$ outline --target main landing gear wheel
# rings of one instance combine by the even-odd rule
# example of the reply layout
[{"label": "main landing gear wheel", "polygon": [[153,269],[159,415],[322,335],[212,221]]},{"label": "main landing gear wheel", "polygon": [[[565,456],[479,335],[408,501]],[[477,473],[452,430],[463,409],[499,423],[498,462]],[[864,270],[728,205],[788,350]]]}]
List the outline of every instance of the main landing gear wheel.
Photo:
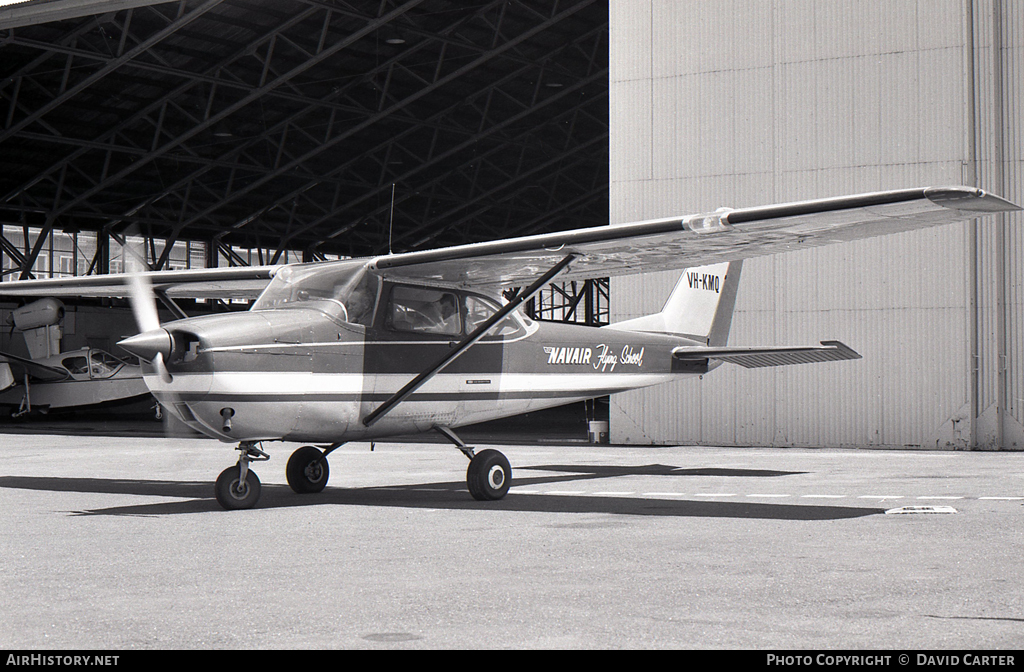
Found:
[{"label": "main landing gear wheel", "polygon": [[248,509],[253,507],[259,499],[261,489],[261,485],[257,476],[253,471],[247,470],[244,479],[240,477],[241,469],[239,465],[235,465],[224,470],[219,476],[215,485],[215,492],[216,498],[223,508],[230,510]]},{"label": "main landing gear wheel", "polygon": [[294,492],[301,494],[321,492],[325,487],[329,478],[329,466],[325,453],[313,446],[305,446],[296,450],[289,459],[286,468],[286,475],[288,484]]},{"label": "main landing gear wheel", "polygon": [[467,482],[469,491],[475,500],[485,501],[502,499],[507,493],[511,483],[511,469],[509,461],[501,452],[492,449],[488,449],[476,454],[471,460],[467,472]]}]

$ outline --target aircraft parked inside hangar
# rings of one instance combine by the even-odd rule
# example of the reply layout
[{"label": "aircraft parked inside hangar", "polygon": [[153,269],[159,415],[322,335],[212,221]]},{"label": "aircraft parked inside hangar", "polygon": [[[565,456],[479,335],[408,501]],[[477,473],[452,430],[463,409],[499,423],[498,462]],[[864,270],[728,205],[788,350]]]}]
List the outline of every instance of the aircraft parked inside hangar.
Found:
[{"label": "aircraft parked inside hangar", "polygon": [[100,349],[87,347],[61,353],[61,321],[64,315],[64,305],[58,300],[46,297],[12,311],[13,327],[23,335],[29,354],[27,358],[6,352],[0,352],[0,406],[10,410],[12,417],[18,418],[34,411],[47,412],[131,403],[151,397],[139,363],[131,362]]},{"label": "aircraft parked inside hangar", "polygon": [[[509,461],[497,450],[474,451],[456,436],[457,427],[705,373],[726,362],[752,367],[857,359],[860,355],[836,340],[813,346],[738,347],[726,345],[743,258],[912,230],[1020,208],[996,196],[967,186],[881,192],[573,230],[430,250],[315,264],[197,270],[0,283],[0,294],[23,296],[131,296],[141,334],[120,341],[120,346],[150,362],[144,380],[163,406],[192,428],[225,442],[238,442],[239,460],[216,479],[215,496],[226,509],[254,506],[261,486],[249,463],[269,459],[262,442],[279,441],[307,443],[292,454],[285,469],[290,487],[298,493],[320,492],[328,481],[328,455],[345,442],[434,430],[444,435],[470,458],[466,484],[476,500],[501,499],[512,481]],[[601,328],[531,321],[516,309],[554,278],[581,279],[667,269],[686,269],[661,312]],[[154,293],[162,299],[259,296],[249,311],[158,322]],[[529,285],[503,306],[497,290]]]}]

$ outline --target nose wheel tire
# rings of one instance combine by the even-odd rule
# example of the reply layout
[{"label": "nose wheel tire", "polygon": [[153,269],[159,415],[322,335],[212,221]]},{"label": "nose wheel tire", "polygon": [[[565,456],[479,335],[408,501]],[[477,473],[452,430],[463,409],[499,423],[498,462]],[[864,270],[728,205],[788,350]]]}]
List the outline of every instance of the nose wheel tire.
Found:
[{"label": "nose wheel tire", "polygon": [[216,498],[223,508],[230,510],[247,509],[252,508],[259,499],[261,488],[260,480],[253,471],[248,470],[244,481],[240,477],[240,467],[236,465],[224,470],[219,476],[215,485],[215,492]]},{"label": "nose wheel tire", "polygon": [[499,451],[488,449],[476,454],[471,460],[467,472],[467,483],[470,493],[474,499],[482,501],[501,500],[507,493],[511,483],[511,469],[510,464],[506,457]]},{"label": "nose wheel tire", "polygon": [[288,484],[295,493],[303,494],[321,492],[325,487],[329,478],[329,465],[324,453],[319,449],[313,446],[305,446],[296,450],[289,459],[286,468],[286,475]]}]

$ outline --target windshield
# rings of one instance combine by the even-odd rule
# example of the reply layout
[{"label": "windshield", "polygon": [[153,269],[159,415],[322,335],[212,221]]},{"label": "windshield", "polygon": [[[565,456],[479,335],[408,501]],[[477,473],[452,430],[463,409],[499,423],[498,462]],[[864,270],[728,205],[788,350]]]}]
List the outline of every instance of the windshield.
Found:
[{"label": "windshield", "polygon": [[372,322],[373,313],[379,292],[380,279],[367,272],[365,262],[349,262],[343,262],[285,267],[279,270],[252,308],[253,311],[302,306],[314,307],[334,315],[347,322],[369,326]]},{"label": "windshield", "polygon": [[93,349],[88,352],[88,357],[81,355],[64,358],[61,363],[71,374],[88,374],[95,378],[104,378],[110,376],[123,366],[126,362],[105,351]]}]

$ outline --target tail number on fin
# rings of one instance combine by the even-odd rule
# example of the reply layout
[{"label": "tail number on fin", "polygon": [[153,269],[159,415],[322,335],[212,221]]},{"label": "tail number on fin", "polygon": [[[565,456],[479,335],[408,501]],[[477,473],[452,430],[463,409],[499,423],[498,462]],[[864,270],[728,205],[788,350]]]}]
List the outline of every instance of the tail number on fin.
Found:
[{"label": "tail number on fin", "polygon": [[720,293],[721,280],[720,276],[713,274],[705,273],[701,273],[693,271],[687,271],[686,274],[690,289],[698,289]]}]

